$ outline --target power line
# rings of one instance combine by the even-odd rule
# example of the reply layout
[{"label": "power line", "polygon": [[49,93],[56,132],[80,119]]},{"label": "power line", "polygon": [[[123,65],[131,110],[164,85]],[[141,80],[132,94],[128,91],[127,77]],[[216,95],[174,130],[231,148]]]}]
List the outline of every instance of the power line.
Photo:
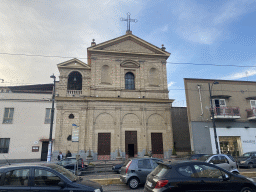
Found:
[{"label": "power line", "polygon": [[[94,58],[75,57],[66,56],[42,55],[24,54],[6,53],[0,53],[0,55],[4,55],[19,56],[37,57],[54,58],[72,59],[75,58],[83,60],[87,59],[96,60],[109,60],[113,61],[115,59],[110,59],[106,58],[102,59],[103,58],[99,59],[94,57]],[[256,68],[256,66],[250,65],[239,65],[227,64],[223,64],[201,63],[188,63],[170,62],[164,62],[171,65],[188,65],[203,66],[207,66],[224,67],[231,67],[248,68]],[[123,60],[119,60],[117,61],[121,61]]]}]

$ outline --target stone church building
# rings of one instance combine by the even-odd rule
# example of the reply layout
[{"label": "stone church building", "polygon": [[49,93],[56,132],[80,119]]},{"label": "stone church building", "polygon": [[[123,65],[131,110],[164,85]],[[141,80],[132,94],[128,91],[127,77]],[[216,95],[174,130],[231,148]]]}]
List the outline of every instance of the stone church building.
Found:
[{"label": "stone church building", "polygon": [[59,81],[56,88],[56,116],[55,155],[60,151],[65,154],[68,149],[74,155],[78,153],[85,159],[89,154],[89,150],[94,160],[101,159],[116,159],[116,157],[143,157],[145,153],[152,153],[152,157],[169,158],[172,152],[173,146],[173,135],[171,119],[171,105],[173,100],[169,100],[166,70],[166,61],[170,54],[166,52],[164,47],[159,48],[132,34],[129,30],[125,35],[99,44],[93,41],[87,51],[87,64],[75,58],[57,65],[60,73]]}]

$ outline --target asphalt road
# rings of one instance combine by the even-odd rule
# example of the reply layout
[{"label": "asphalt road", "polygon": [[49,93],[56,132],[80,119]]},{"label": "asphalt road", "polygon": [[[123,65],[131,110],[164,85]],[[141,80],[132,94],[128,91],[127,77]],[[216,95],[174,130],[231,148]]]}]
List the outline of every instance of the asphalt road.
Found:
[{"label": "asphalt road", "polygon": [[113,185],[103,186],[103,191],[106,192],[126,192],[130,191],[137,192],[143,192],[144,186],[145,185],[141,185],[138,189],[134,190],[130,189],[127,185],[123,184],[118,184],[120,185]]}]

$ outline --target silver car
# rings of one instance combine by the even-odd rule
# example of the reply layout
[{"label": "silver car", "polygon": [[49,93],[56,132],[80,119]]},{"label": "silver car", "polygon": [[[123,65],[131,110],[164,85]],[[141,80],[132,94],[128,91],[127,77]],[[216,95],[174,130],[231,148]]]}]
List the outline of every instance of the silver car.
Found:
[{"label": "silver car", "polygon": [[218,154],[214,155],[205,155],[199,158],[198,160],[200,161],[204,161],[208,163],[213,164],[222,168],[230,172],[237,174],[239,174],[239,172],[237,168],[237,164],[235,160],[231,155],[221,154]]},{"label": "silver car", "polygon": [[152,171],[159,165],[156,163],[160,162],[164,162],[160,159],[154,158],[135,158],[131,159],[128,159],[124,164],[121,169],[120,175],[120,179],[122,183],[128,184],[131,189],[135,189],[139,187],[139,184],[144,184],[146,180],[147,175]]}]

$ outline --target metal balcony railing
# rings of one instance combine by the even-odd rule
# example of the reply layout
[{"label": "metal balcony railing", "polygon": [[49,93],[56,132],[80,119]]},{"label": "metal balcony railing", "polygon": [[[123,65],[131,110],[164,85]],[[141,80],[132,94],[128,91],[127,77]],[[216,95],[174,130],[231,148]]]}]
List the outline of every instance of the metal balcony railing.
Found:
[{"label": "metal balcony railing", "polygon": [[215,107],[214,110],[214,118],[219,119],[236,119],[241,118],[240,111],[239,107]]},{"label": "metal balcony railing", "polygon": [[252,119],[256,119],[256,108],[252,108],[250,109],[246,109],[247,115],[247,117],[250,121]]}]

